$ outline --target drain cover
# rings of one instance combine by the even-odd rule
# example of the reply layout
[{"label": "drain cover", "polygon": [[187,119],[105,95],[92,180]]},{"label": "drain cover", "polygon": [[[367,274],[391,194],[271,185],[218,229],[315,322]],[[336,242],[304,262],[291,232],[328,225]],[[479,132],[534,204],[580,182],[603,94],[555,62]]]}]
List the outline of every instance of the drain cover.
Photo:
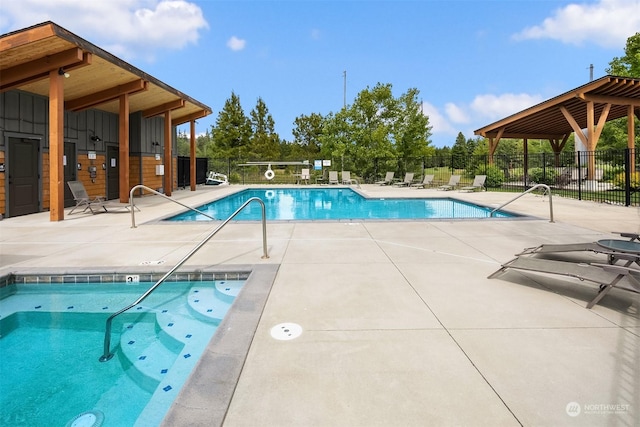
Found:
[{"label": "drain cover", "polygon": [[302,331],[302,327],[300,325],[293,323],[281,323],[271,328],[271,335],[274,339],[281,340],[291,340],[296,338],[301,335]]}]

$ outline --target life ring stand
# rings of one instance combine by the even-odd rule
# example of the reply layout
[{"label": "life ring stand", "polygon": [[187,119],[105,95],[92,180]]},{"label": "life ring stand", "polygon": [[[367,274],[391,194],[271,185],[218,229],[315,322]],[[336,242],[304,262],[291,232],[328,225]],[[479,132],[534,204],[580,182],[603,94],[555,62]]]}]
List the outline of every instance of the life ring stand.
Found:
[{"label": "life ring stand", "polygon": [[267,170],[265,171],[264,175],[267,180],[271,180],[274,178],[275,174],[273,170],[271,169],[271,165],[269,165]]}]

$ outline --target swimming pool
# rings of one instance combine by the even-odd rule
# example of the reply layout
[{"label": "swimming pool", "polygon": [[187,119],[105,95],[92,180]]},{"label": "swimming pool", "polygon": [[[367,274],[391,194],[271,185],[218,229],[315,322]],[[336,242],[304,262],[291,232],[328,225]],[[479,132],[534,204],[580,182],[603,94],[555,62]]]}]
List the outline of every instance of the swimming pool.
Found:
[{"label": "swimming pool", "polygon": [[[247,189],[199,207],[197,209],[217,219],[224,220],[246,201],[252,197],[258,197],[265,202],[267,220],[387,220],[434,219],[488,218],[492,209],[487,207],[448,198],[367,198],[349,188],[278,188],[276,189]],[[235,220],[261,220],[261,207],[257,204],[250,204],[237,216]],[[169,218],[170,221],[211,221],[206,216],[191,211]],[[512,217],[517,216],[506,212],[497,212],[494,217]]]},{"label": "swimming pool", "polygon": [[61,425],[75,420],[82,425],[93,425],[88,421],[102,419],[104,426],[159,425],[243,285],[245,280],[216,280],[208,281],[166,282],[139,305],[114,321],[112,350],[117,345],[117,357],[103,364],[97,360],[101,354],[106,317],[130,303],[151,286],[152,282],[126,283],[47,284],[11,284],[1,289],[0,314],[0,425],[24,426],[51,425],[53,419]]}]

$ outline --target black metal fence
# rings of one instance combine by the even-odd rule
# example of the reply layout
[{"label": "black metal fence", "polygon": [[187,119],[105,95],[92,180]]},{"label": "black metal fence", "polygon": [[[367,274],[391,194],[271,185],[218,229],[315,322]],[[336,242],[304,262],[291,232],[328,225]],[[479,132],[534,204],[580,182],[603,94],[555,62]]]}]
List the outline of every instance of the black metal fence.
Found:
[{"label": "black metal fence", "polygon": [[487,175],[486,186],[487,191],[522,192],[536,184],[547,184],[552,188],[554,195],[626,206],[640,206],[640,151],[628,149],[617,151],[574,152],[556,154],[548,153],[509,155],[495,155],[491,160],[489,156],[435,156],[402,160],[388,158],[378,158],[363,164],[359,159],[343,158],[332,161],[331,165],[314,170],[314,159],[309,160],[309,164],[270,166],[274,173],[272,180],[266,177],[267,165],[248,165],[247,159],[209,159],[208,170],[227,174],[232,183],[253,184],[297,184],[302,168],[311,170],[311,183],[325,182],[329,170],[350,171],[352,177],[363,183],[372,183],[382,180],[388,171],[394,171],[396,179],[402,180],[407,172],[414,173],[414,182],[421,182],[425,175],[434,175],[434,185],[446,184],[452,175],[460,175],[460,186],[470,185],[476,175]]}]

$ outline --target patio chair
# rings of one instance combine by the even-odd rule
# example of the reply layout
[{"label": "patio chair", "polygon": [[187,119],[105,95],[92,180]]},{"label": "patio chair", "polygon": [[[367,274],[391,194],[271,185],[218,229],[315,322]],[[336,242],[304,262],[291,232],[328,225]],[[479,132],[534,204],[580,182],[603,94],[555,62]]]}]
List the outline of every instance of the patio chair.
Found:
[{"label": "patio chair", "polygon": [[594,242],[559,244],[543,244],[536,247],[526,248],[515,256],[530,255],[540,255],[547,256],[560,253],[581,252],[590,252],[607,255],[609,264],[613,264],[618,260],[626,260],[626,267],[635,262],[640,266],[640,235],[636,233],[619,232],[621,233],[615,233],[630,240],[614,239],[604,239]]},{"label": "patio chair", "polygon": [[474,192],[478,190],[482,191],[484,189],[484,185],[486,180],[486,175],[476,175],[473,182],[470,186],[466,186],[461,188],[460,191],[465,192]]},{"label": "patio chair", "polygon": [[389,172],[387,172],[384,180],[375,182],[375,184],[382,185],[390,185],[393,183],[395,172],[391,171]]},{"label": "patio chair", "polygon": [[104,212],[108,212],[105,205],[107,200],[102,196],[98,196],[91,198],[88,194],[82,182],[78,181],[68,181],[67,183],[71,191],[76,204],[76,205],[68,214],[70,215],[77,209],[84,207],[82,212],[86,212],[88,210],[93,214],[97,213],[96,211],[104,210]]},{"label": "patio chair", "polygon": [[425,188],[429,187],[433,185],[434,175],[425,175],[422,182],[414,183],[410,185],[410,187],[417,188]]},{"label": "patio chair", "polygon": [[357,180],[351,178],[350,173],[350,171],[342,171],[342,184],[346,185],[357,184]]},{"label": "patio chair", "polygon": [[394,186],[403,187],[409,187],[413,182],[414,173],[412,172],[407,172],[405,175],[404,180],[393,184]]},{"label": "patio chair", "polygon": [[303,182],[304,182],[307,184],[309,184],[310,176],[310,169],[308,168],[302,168],[301,171],[298,182],[299,184]]},{"label": "patio chair", "polygon": [[[599,291],[594,299],[589,302],[586,307],[590,309],[602,299],[613,287],[637,293],[640,293],[640,270],[624,266],[605,264],[588,264],[553,260],[530,257],[517,257],[502,265],[500,269],[488,276],[489,279],[493,278],[509,269],[528,271],[547,274],[561,275],[576,278],[582,281],[588,281],[599,285]],[[624,282],[620,283],[624,278],[628,279]],[[627,286],[624,286],[626,281]]]},{"label": "patio chair", "polygon": [[459,184],[460,179],[460,175],[451,175],[449,182],[445,185],[441,185],[438,189],[439,190],[447,191],[452,190]]},{"label": "patio chair", "polygon": [[338,172],[336,171],[329,171],[329,175],[328,182],[330,184],[339,184],[338,176]]}]

